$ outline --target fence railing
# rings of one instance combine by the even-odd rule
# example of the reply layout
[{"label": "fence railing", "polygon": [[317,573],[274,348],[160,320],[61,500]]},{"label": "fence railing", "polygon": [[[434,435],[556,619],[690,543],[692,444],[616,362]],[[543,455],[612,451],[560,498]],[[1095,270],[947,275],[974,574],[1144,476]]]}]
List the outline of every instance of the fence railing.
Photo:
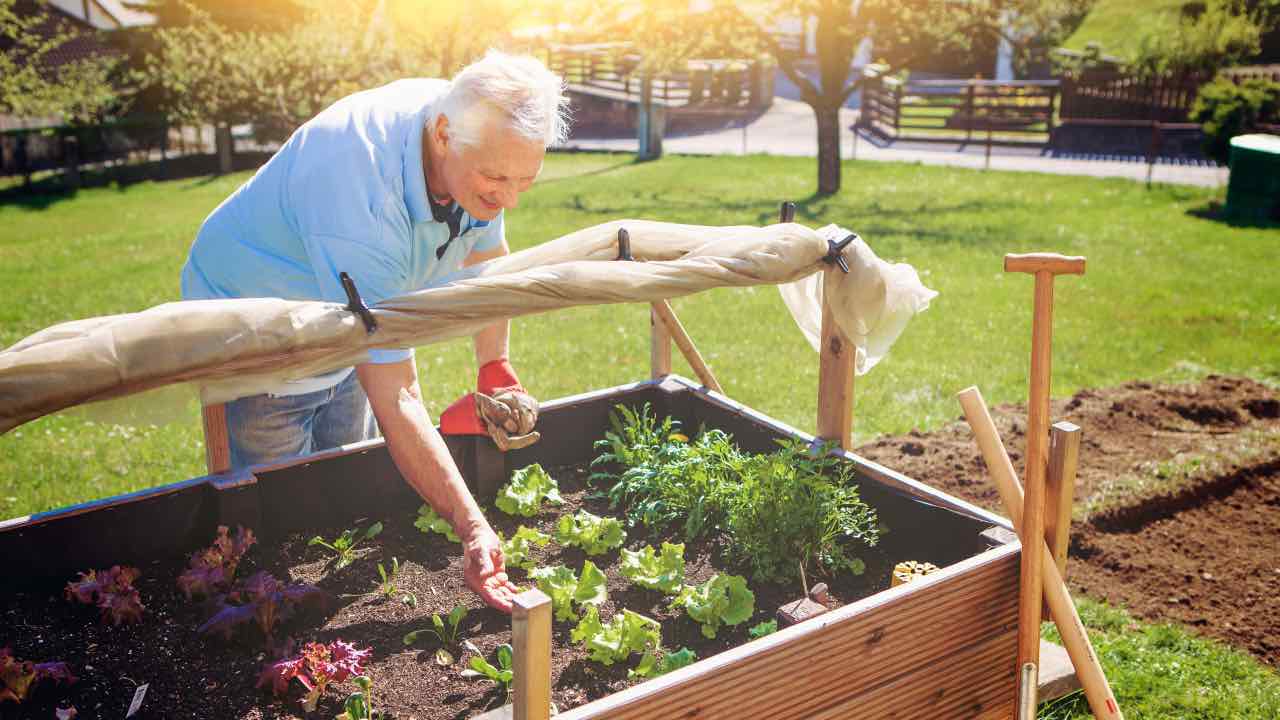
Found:
[{"label": "fence railing", "polygon": [[1140,77],[1117,71],[1091,71],[1075,75],[1066,75],[1062,77],[1060,118],[1064,121],[1075,118],[1169,122],[1182,122],[1186,120],[1201,86],[1213,78],[1207,74],[1186,74]]},{"label": "fence railing", "polygon": [[1058,87],[1057,81],[1041,81],[939,80],[904,82],[895,78],[872,74],[865,81],[862,91],[859,127],[894,140],[937,142],[990,142],[996,144],[1042,144],[1048,141],[1054,127]]},{"label": "fence railing", "polygon": [[0,133],[0,176],[29,176],[38,171],[73,168],[82,164],[107,162],[128,158],[135,154],[167,149],[169,126],[161,122],[120,122],[93,126],[64,126],[29,129],[6,130]]}]

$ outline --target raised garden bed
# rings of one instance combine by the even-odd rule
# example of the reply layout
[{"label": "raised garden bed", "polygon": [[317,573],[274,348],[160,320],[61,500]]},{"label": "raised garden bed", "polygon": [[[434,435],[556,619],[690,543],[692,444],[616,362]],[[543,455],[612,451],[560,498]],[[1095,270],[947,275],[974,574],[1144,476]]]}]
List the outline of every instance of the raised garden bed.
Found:
[{"label": "raised garden bed", "polygon": [[[174,582],[192,551],[207,546],[219,525],[252,527],[258,538],[237,576],[266,569],[277,576],[319,584],[330,597],[324,608],[306,609],[282,624],[276,635],[328,642],[338,638],[373,650],[367,668],[374,678],[376,703],[399,718],[453,718],[477,715],[501,703],[500,692],[434,663],[435,643],[424,639],[407,648],[400,639],[461,602],[471,609],[461,632],[492,660],[494,648],[510,639],[510,619],[485,607],[462,585],[458,546],[439,535],[423,535],[412,524],[420,501],[402,480],[380,441],[245,473],[200,478],[0,525],[0,555],[5,556],[4,639],[23,660],[65,660],[80,679],[75,685],[40,687],[25,705],[0,704],[0,717],[51,717],[58,704],[76,706],[84,717],[123,715],[139,683],[150,685],[138,717],[250,718],[298,716],[297,691],[285,702],[253,687],[266,656],[260,633],[244,630],[229,641],[196,633],[208,610],[183,598]],[[1014,674],[1018,545],[995,545],[982,532],[1003,520],[850,454],[863,497],[889,529],[875,549],[861,554],[868,567],[862,576],[843,575],[831,584],[836,610],[753,642],[746,630],[801,594],[800,588],[751,582],[757,605],[751,620],[706,639],[688,616],[669,610],[661,593],[637,589],[618,575],[618,551],[592,558],[606,571],[610,595],[601,616],[626,608],[662,620],[663,646],[693,648],[700,662],[649,682],[627,680],[633,661],[607,667],[587,661],[582,647],[569,641],[570,623],[554,624],[553,697],[565,717],[742,717],[744,707],[761,717],[1006,717],[1012,710]],[[548,531],[555,517],[580,507],[610,515],[606,501],[589,494],[584,470],[616,404],[649,405],[688,428],[722,428],[744,451],[771,452],[778,438],[812,438],[673,377],[546,403],[539,425],[543,441],[500,458],[507,472],[536,462],[553,471],[568,502],[523,523]],[[134,564],[144,573],[136,583],[147,609],[141,624],[100,625],[97,610],[67,602],[62,589],[79,571]],[[386,526],[381,536],[360,546],[354,564],[336,571],[307,539],[378,521]],[[687,583],[702,581],[727,568],[719,558],[723,537],[687,545]],[[493,457],[470,440],[450,442],[467,478],[491,476]],[[943,569],[925,579],[889,589],[891,566],[905,559],[933,563]],[[582,566],[582,552],[553,545],[535,553],[540,565]],[[389,568],[393,555],[402,563],[395,593],[377,595],[379,561]],[[318,717],[333,717],[351,685],[345,682],[322,701]],[[627,548],[664,540],[641,527],[630,530]],[[519,522],[495,510],[488,515],[509,537]],[[417,598],[416,608],[399,599],[409,592]],[[496,488],[478,487],[482,500]]]}]

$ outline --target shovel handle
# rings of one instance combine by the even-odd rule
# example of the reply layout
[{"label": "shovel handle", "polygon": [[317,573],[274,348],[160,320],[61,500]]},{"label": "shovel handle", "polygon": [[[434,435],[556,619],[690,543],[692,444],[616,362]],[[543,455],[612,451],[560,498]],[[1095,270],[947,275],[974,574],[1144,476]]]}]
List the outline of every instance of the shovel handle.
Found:
[{"label": "shovel handle", "polygon": [[1004,271],[1009,272],[1016,272],[1034,274],[1041,272],[1047,272],[1055,275],[1060,274],[1074,274],[1081,275],[1085,273],[1086,258],[1082,256],[1066,256],[1054,253],[1030,253],[1026,254],[1006,254],[1004,258]]}]

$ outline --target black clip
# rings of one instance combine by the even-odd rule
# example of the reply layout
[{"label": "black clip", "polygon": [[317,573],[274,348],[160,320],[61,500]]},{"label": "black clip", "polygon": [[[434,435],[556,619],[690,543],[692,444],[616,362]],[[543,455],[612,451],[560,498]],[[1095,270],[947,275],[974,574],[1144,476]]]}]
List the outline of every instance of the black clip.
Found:
[{"label": "black clip", "polygon": [[619,250],[617,260],[633,261],[634,259],[631,250],[629,232],[624,228],[620,228],[618,232],[618,246]]},{"label": "black clip", "polygon": [[340,272],[340,280],[349,300],[346,309],[360,316],[368,334],[373,334],[377,328],[377,323],[371,312],[362,299],[351,277],[345,272]]},{"label": "black clip", "polygon": [[838,265],[843,272],[847,274],[849,271],[849,267],[842,253],[846,247],[860,237],[855,233],[851,233],[839,242],[828,240],[829,252],[823,259],[825,263]]},{"label": "black clip", "polygon": [[781,204],[779,218],[779,223],[789,223],[794,222],[795,210],[795,204],[790,201],[785,201]]}]

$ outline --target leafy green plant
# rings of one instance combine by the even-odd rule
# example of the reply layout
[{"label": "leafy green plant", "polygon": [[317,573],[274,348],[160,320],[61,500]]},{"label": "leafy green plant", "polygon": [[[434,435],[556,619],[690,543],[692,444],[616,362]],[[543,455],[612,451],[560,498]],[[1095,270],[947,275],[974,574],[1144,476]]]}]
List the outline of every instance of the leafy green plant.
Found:
[{"label": "leafy green plant", "polygon": [[223,590],[232,582],[239,563],[247,551],[257,541],[252,531],[243,527],[238,528],[234,540],[230,535],[228,526],[218,526],[216,538],[209,547],[192,554],[189,560],[189,567],[177,579],[178,586],[188,600],[196,596],[212,597],[216,591]]},{"label": "leafy green plant", "polygon": [[145,607],[140,600],[140,592],[132,585],[142,574],[137,568],[116,565],[107,570],[82,572],[76,580],[68,582],[64,592],[67,598],[83,604],[94,605],[101,609],[101,618],[104,623],[110,620],[113,626],[141,621]]},{"label": "leafy green plant", "polygon": [[661,555],[657,554],[652,546],[647,545],[639,551],[621,550],[621,573],[635,584],[645,588],[672,594],[679,592],[684,581],[685,564],[683,555],[684,544],[662,543]]},{"label": "leafy green plant", "polygon": [[563,499],[559,492],[557,483],[540,465],[535,463],[515,471],[510,481],[499,491],[495,503],[498,508],[507,514],[531,517],[537,514],[544,500],[556,504],[563,504]]},{"label": "leafy green plant", "polygon": [[448,649],[457,647],[458,633],[460,625],[469,612],[465,606],[459,605],[451,610],[447,617],[443,618],[438,614],[432,614],[432,627],[413,631],[405,635],[402,640],[403,644],[407,646],[412,645],[423,633],[428,633],[437,637],[442,646],[436,650],[435,657],[437,664],[444,666],[452,665],[455,661],[453,656]]},{"label": "leafy green plant", "polygon": [[821,449],[812,455],[804,442],[780,441],[780,450],[768,455],[753,456],[730,501],[724,528],[734,541],[729,547],[732,558],[750,566],[754,579],[780,582],[796,578],[802,565],[812,564],[829,575],[841,570],[860,574],[864,568],[863,562],[852,553],[851,545],[874,546],[879,534],[876,513],[860,499],[850,466]]},{"label": "leafy green plant", "polygon": [[589,659],[607,665],[624,661],[633,653],[648,653],[656,651],[660,644],[660,624],[655,620],[626,609],[621,613],[615,614],[607,625],[601,623],[598,608],[591,606],[571,633],[572,641],[582,643],[589,653]]},{"label": "leafy green plant", "polygon": [[1202,124],[1206,153],[1225,166],[1229,159],[1231,138],[1253,131],[1259,122],[1280,122],[1280,83],[1261,78],[1251,78],[1238,84],[1225,77],[1220,77],[1200,88],[1189,116],[1191,120]]},{"label": "leafy green plant", "polygon": [[502,688],[505,698],[504,703],[509,701],[513,676],[513,650],[511,645],[503,644],[496,649],[495,654],[496,666],[486,661],[475,646],[470,646],[478,653],[469,660],[469,668],[462,671],[461,676],[468,678],[482,678],[490,680]]},{"label": "leafy green plant", "polygon": [[502,542],[502,549],[507,567],[518,567],[530,572],[537,566],[530,553],[533,546],[544,547],[552,540],[551,536],[534,529],[521,525],[509,540],[504,538],[500,531],[499,538]]},{"label": "leafy green plant", "polygon": [[295,678],[308,690],[301,703],[305,712],[313,712],[325,690],[330,684],[344,681],[349,678],[364,675],[364,663],[368,661],[372,653],[371,649],[357,650],[354,645],[335,639],[327,645],[315,642],[306,643],[297,655],[267,665],[260,674],[257,684],[259,688],[269,685],[276,696],[284,695],[288,690],[290,680]]},{"label": "leafy green plant", "polygon": [[717,574],[701,585],[684,587],[680,593],[670,604],[671,609],[684,608],[690,617],[701,624],[702,634],[708,638],[715,638],[719,627],[723,625],[738,625],[750,618],[754,611],[754,594],[748,589],[745,579],[740,576]]},{"label": "leafy green plant", "polygon": [[449,522],[444,519],[428,504],[424,502],[418,510],[418,516],[413,525],[424,533],[435,532],[443,535],[452,542],[461,542],[460,538],[454,531]]},{"label": "leafy green plant", "polygon": [[382,532],[383,526],[380,521],[370,525],[362,534],[357,526],[346,530],[331,542],[326,542],[323,537],[317,535],[309,541],[308,546],[320,546],[329,550],[334,555],[335,561],[334,569],[339,570],[349,566],[355,559],[355,549],[362,542],[370,540]]},{"label": "leafy green plant", "polygon": [[367,675],[360,675],[351,680],[357,686],[357,690],[349,695],[343,705],[343,712],[335,717],[335,720],[383,720],[386,716],[384,712],[374,709],[372,688],[373,684],[372,678]]},{"label": "leafy green plant", "polygon": [[759,623],[748,630],[748,635],[753,639],[757,639],[777,632],[778,628],[778,624],[776,619],[771,619]]},{"label": "leafy green plant", "polygon": [[596,555],[604,553],[611,549],[619,547],[625,542],[626,533],[617,519],[597,516],[584,510],[579,510],[574,516],[565,515],[559,519],[556,529],[556,538],[562,545],[579,547],[588,555]]},{"label": "leafy green plant", "polygon": [[[399,591],[397,580],[400,572],[400,566],[397,558],[393,556],[390,571],[387,570],[383,563],[379,562],[377,566],[380,580],[377,592],[388,600],[393,599]],[[411,607],[417,607],[418,602],[415,593],[406,591],[399,599],[404,604]]]},{"label": "leafy green plant", "polygon": [[570,620],[575,617],[574,604],[599,605],[607,600],[606,577],[592,561],[585,560],[580,578],[569,568],[563,565],[547,568],[537,568],[529,574],[536,581],[538,588],[552,599],[555,616],[557,620]]},{"label": "leafy green plant", "polygon": [[637,667],[628,673],[628,677],[655,678],[691,664],[697,660],[695,652],[683,646],[679,651],[663,653],[660,658],[656,652],[646,652]]},{"label": "leafy green plant", "polygon": [[679,423],[668,416],[659,423],[652,413],[650,405],[646,402],[638,412],[625,405],[616,405],[610,416],[611,431],[606,432],[605,439],[596,441],[594,447],[602,453],[591,462],[591,467],[604,467],[588,477],[590,481],[612,484],[620,479],[620,475],[607,471],[610,465],[619,467],[623,470],[648,463],[660,447],[669,441],[672,435],[677,433]]}]

